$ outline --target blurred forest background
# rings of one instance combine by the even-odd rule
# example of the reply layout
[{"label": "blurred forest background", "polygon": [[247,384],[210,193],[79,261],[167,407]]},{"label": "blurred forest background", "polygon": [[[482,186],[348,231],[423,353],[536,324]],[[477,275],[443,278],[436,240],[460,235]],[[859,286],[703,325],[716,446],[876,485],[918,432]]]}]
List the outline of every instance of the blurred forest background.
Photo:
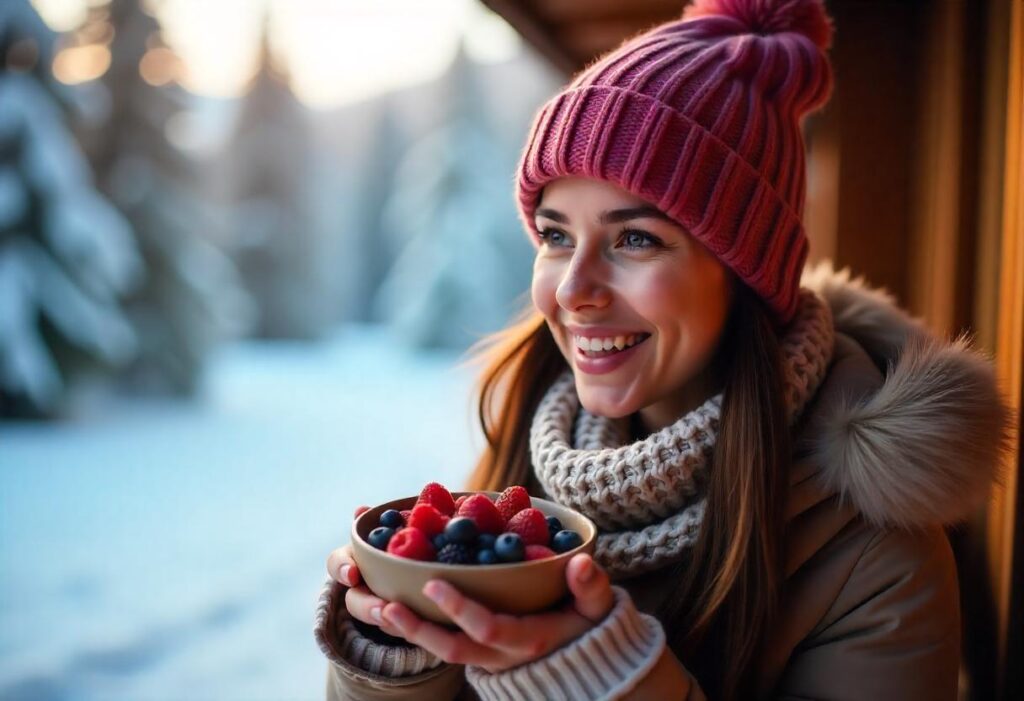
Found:
[{"label": "blurred forest background", "polygon": [[532,251],[515,215],[512,176],[531,116],[564,79],[522,44],[511,28],[473,0],[0,0],[0,699],[313,698],[322,696],[325,665],[311,634],[313,610],[327,552],[345,542],[352,508],[416,490],[430,478],[459,486],[480,447],[469,400],[473,375],[458,364],[471,342],[504,325],[527,301]]}]

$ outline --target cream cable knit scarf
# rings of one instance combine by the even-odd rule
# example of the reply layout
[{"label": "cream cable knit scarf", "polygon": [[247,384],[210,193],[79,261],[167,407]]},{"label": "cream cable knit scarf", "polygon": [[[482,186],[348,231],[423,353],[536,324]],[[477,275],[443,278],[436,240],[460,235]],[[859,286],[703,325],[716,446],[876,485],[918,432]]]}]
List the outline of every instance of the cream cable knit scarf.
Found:
[{"label": "cream cable knit scarf", "polygon": [[[595,557],[614,579],[641,574],[678,560],[683,551],[696,541],[706,505],[704,488],[719,425],[722,393],[715,395],[677,421],[639,441],[631,442],[622,422],[588,413],[579,403],[572,372],[568,370],[553,383],[538,406],[531,425],[530,444],[534,472],[551,499],[588,515],[600,528]],[[823,380],[834,349],[833,317],[827,303],[810,289],[801,288],[798,312],[780,340],[785,372],[785,400],[791,427]]]}]

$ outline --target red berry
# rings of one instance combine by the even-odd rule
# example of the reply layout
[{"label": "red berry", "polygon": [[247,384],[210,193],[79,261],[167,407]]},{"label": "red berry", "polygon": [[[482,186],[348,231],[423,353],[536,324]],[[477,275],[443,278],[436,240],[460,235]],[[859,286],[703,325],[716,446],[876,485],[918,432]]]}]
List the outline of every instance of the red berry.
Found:
[{"label": "red berry", "polygon": [[387,552],[400,557],[418,560],[431,561],[435,559],[435,550],[428,537],[423,531],[417,528],[406,527],[395,533],[388,543]]},{"label": "red berry", "polygon": [[455,500],[455,510],[456,514],[457,514],[462,505],[470,495],[463,495]]},{"label": "red berry", "polygon": [[436,482],[430,482],[423,489],[418,497],[417,504],[428,504],[434,506],[440,513],[450,516],[455,513],[456,508],[454,499],[448,490],[442,485]]},{"label": "red berry", "polygon": [[524,560],[526,561],[542,559],[555,556],[555,552],[546,546],[534,544],[525,545],[525,553]]},{"label": "red berry", "polygon": [[408,525],[409,518],[411,514],[411,510],[401,510],[400,513],[403,519],[403,524]]},{"label": "red berry", "polygon": [[428,504],[417,504],[413,508],[409,517],[406,521],[406,527],[421,529],[426,535],[431,537],[442,532],[446,523],[444,515],[439,512],[436,508]]},{"label": "red berry", "polygon": [[500,534],[504,528],[504,519],[488,496],[484,494],[473,494],[468,497],[459,508],[457,515],[471,518],[475,523],[479,531],[483,533]]},{"label": "red berry", "polygon": [[548,545],[550,536],[547,521],[543,513],[538,509],[530,507],[519,512],[511,518],[504,529],[508,532],[517,533],[526,545]]},{"label": "red berry", "polygon": [[531,507],[531,501],[527,491],[524,486],[515,485],[505,489],[495,501],[495,505],[507,523],[514,515],[523,510]]}]

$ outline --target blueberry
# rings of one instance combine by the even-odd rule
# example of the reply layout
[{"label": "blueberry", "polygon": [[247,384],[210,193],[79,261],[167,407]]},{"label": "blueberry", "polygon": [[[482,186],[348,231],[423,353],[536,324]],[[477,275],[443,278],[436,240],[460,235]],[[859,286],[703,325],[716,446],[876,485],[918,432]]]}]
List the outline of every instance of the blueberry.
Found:
[{"label": "blueberry", "polygon": [[546,521],[548,526],[549,538],[553,539],[558,532],[564,529],[563,525],[557,517],[551,516],[547,516]]},{"label": "blueberry", "polygon": [[495,545],[496,537],[494,534],[486,533],[481,533],[477,538],[476,544],[479,549],[486,549],[493,550]]},{"label": "blueberry", "polygon": [[495,544],[495,553],[501,562],[514,562],[523,561],[525,554],[525,546],[520,536],[515,533],[503,533],[497,537]]},{"label": "blueberry", "polygon": [[478,530],[474,521],[468,517],[463,516],[450,519],[446,525],[444,530],[444,534],[447,538],[448,542],[462,544],[470,545],[475,543],[478,535]]},{"label": "blueberry", "polygon": [[583,541],[580,535],[576,532],[572,530],[561,530],[553,537],[551,547],[557,553],[561,553],[566,552],[582,545]]},{"label": "blueberry", "polygon": [[499,561],[494,549],[482,549],[478,550],[476,560],[477,564],[497,564]]},{"label": "blueberry", "polygon": [[369,534],[367,540],[370,545],[381,550],[386,550],[389,542],[396,531],[391,528],[382,526],[374,529]]},{"label": "blueberry", "polygon": [[433,537],[432,543],[436,551],[440,551],[449,541],[447,537],[443,534],[438,534]]},{"label": "blueberry", "polygon": [[382,526],[397,530],[404,526],[404,520],[399,511],[394,509],[389,509],[382,513],[379,519],[379,525]]}]

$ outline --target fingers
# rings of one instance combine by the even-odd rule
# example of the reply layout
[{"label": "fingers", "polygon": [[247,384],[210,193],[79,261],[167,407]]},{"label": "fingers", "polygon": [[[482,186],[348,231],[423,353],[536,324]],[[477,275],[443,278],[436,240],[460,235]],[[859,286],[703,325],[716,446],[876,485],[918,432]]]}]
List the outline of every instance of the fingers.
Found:
[{"label": "fingers", "polygon": [[501,656],[498,650],[481,645],[462,632],[451,632],[435,624],[422,619],[404,605],[396,602],[390,602],[383,609],[384,621],[395,628],[402,637],[436,655],[446,662],[454,664],[472,664],[482,666],[486,668],[497,663]]},{"label": "fingers", "polygon": [[335,581],[347,586],[357,586],[361,581],[361,577],[352,557],[350,544],[347,544],[331,552],[328,557],[326,566],[329,574]]},{"label": "fingers", "polygon": [[381,613],[384,606],[388,603],[376,596],[365,586],[350,587],[345,594],[345,604],[348,611],[353,617],[365,623],[378,626],[383,622]]},{"label": "fingers", "polygon": [[474,641],[486,647],[520,652],[526,651],[537,657],[543,652],[541,648],[545,645],[544,636],[538,634],[537,630],[524,625],[519,618],[502,614],[496,614],[477,602],[463,595],[457,588],[442,580],[431,580],[424,588],[424,593],[430,598]]},{"label": "fingers", "polygon": [[567,641],[578,637],[591,627],[591,622],[573,611],[557,615],[522,617],[496,613],[458,591],[454,586],[442,580],[431,580],[424,588],[424,592],[461,628],[470,639],[486,648],[505,653],[508,658],[521,662],[539,658]]},{"label": "fingers", "polygon": [[[331,552],[328,557],[326,566],[329,574],[335,581],[347,586],[357,586],[361,581],[358,570],[351,555],[351,544],[346,545]],[[357,506],[353,518],[357,518],[370,508],[366,506]]]},{"label": "fingers", "polygon": [[566,573],[568,585],[574,597],[574,608],[582,616],[594,623],[601,621],[614,606],[614,595],[607,573],[593,561],[590,555],[582,553],[573,557],[568,563]]}]

